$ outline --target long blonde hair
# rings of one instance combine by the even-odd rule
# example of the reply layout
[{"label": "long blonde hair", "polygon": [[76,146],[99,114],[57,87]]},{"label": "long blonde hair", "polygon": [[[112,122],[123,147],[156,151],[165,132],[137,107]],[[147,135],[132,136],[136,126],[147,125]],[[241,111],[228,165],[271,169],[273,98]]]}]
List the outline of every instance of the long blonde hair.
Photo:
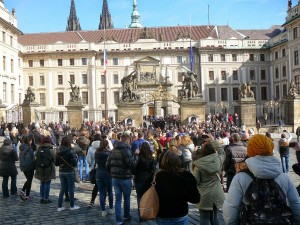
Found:
[{"label": "long blonde hair", "polygon": [[19,133],[17,128],[15,127],[13,127],[10,133],[13,137],[16,137],[18,134]]}]

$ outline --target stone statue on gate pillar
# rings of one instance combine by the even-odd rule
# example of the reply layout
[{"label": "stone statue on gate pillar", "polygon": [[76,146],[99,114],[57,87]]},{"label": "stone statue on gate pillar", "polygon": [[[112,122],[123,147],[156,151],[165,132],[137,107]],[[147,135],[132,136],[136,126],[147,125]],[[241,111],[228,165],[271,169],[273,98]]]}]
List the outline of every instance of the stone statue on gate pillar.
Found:
[{"label": "stone statue on gate pillar", "polygon": [[71,91],[71,96],[69,97],[71,97],[70,101],[73,102],[77,102],[81,100],[80,94],[80,90],[79,86],[74,85],[73,87],[73,85],[69,80],[68,82],[70,83],[71,89],[72,93]]},{"label": "stone statue on gate pillar", "polygon": [[31,87],[28,87],[28,89],[26,91],[25,97],[23,101],[23,104],[28,104],[28,105],[33,102],[35,101],[35,93],[34,95],[33,91]]},{"label": "stone statue on gate pillar", "polygon": [[251,82],[247,82],[249,83],[245,83],[241,84],[240,91],[240,97],[243,98],[254,98],[254,93],[251,89],[251,84],[252,86]]},{"label": "stone statue on gate pillar", "polygon": [[289,93],[289,95],[293,96],[297,96],[298,94],[298,90],[296,85],[293,79],[290,84]]}]

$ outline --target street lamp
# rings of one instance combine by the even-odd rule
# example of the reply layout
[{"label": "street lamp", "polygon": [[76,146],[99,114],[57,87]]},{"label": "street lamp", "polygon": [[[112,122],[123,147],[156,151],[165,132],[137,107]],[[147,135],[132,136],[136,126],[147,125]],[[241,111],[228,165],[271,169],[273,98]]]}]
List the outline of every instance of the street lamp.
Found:
[{"label": "street lamp", "polygon": [[[264,105],[268,108],[274,109],[273,110],[274,123],[275,125],[275,109],[279,107],[280,101],[276,100],[271,100],[267,102],[266,101]],[[271,117],[270,120],[271,122]]]},{"label": "street lamp", "polygon": [[215,108],[219,108],[223,110],[221,111],[226,113],[227,112],[227,108],[229,108],[229,104],[225,102],[221,101],[215,104]]}]

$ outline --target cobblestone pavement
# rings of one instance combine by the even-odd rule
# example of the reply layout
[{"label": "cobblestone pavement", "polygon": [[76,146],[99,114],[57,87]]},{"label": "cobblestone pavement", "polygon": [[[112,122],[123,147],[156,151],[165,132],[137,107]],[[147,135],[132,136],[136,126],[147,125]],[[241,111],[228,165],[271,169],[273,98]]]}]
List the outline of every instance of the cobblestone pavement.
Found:
[{"label": "cobblestone pavement", "polygon": [[[68,210],[68,204],[65,203],[66,210],[61,212],[57,212],[57,204],[60,185],[58,176],[57,179],[51,182],[50,199],[54,202],[49,204],[39,204],[39,181],[34,178],[33,182],[31,195],[34,199],[23,202],[17,197],[2,198],[2,190],[0,190],[0,224],[9,224],[13,225],[30,224],[41,224],[45,225],[56,224],[88,224],[86,225],[101,224],[107,225],[116,224],[115,219],[115,215],[108,215],[104,218],[101,217],[99,202],[98,197],[93,208],[88,208],[91,196],[92,185],[87,183],[76,184],[75,196],[78,200],[75,203],[81,207],[79,210],[72,211]],[[131,214],[133,218],[130,222],[126,222],[125,224],[139,224],[138,221],[136,197],[135,191],[132,191],[131,204]],[[199,224],[199,214],[198,209],[191,204],[189,207],[189,215],[188,213],[189,224]],[[26,180],[22,172],[18,169],[19,173],[17,179],[18,192]],[[298,185],[300,178],[291,171],[288,173],[295,185]],[[296,161],[294,149],[291,149],[291,165]],[[147,221],[142,224],[156,224],[152,221]],[[275,139],[275,149],[277,149],[277,144]],[[275,155],[278,156],[278,151],[275,150]],[[0,178],[0,183],[2,183],[2,178]]]}]

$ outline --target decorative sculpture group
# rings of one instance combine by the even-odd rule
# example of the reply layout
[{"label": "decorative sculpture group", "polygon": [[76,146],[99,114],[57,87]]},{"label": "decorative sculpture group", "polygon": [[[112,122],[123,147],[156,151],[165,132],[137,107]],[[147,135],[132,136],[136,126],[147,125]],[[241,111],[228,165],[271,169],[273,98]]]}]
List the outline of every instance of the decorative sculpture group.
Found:
[{"label": "decorative sculpture group", "polygon": [[183,73],[184,78],[182,82],[182,88],[181,92],[182,98],[190,99],[193,98],[197,97],[198,91],[199,91],[199,87],[196,79],[193,72],[188,72],[190,73]]},{"label": "decorative sculpture group", "polygon": [[121,100],[125,102],[127,101],[131,101],[138,100],[140,99],[140,95],[136,93],[137,87],[137,75],[136,71],[133,71],[132,73],[122,79],[121,82],[123,88],[123,92],[122,95]]},{"label": "decorative sculpture group", "polygon": [[293,79],[290,84],[289,93],[289,95],[293,96],[297,96],[298,94],[298,89]]},{"label": "decorative sculpture group", "polygon": [[251,82],[247,82],[249,83],[243,83],[240,88],[240,97],[243,98],[254,98],[254,93],[251,89]]},{"label": "decorative sculpture group", "polygon": [[68,81],[69,82],[71,87],[70,102],[79,102],[81,99],[80,94],[80,90],[79,86],[73,85],[72,82]]},{"label": "decorative sculpture group", "polygon": [[23,103],[24,104],[30,104],[30,103],[35,101],[35,93],[34,95],[33,91],[31,87],[28,87],[27,91],[26,89],[25,97]]}]

